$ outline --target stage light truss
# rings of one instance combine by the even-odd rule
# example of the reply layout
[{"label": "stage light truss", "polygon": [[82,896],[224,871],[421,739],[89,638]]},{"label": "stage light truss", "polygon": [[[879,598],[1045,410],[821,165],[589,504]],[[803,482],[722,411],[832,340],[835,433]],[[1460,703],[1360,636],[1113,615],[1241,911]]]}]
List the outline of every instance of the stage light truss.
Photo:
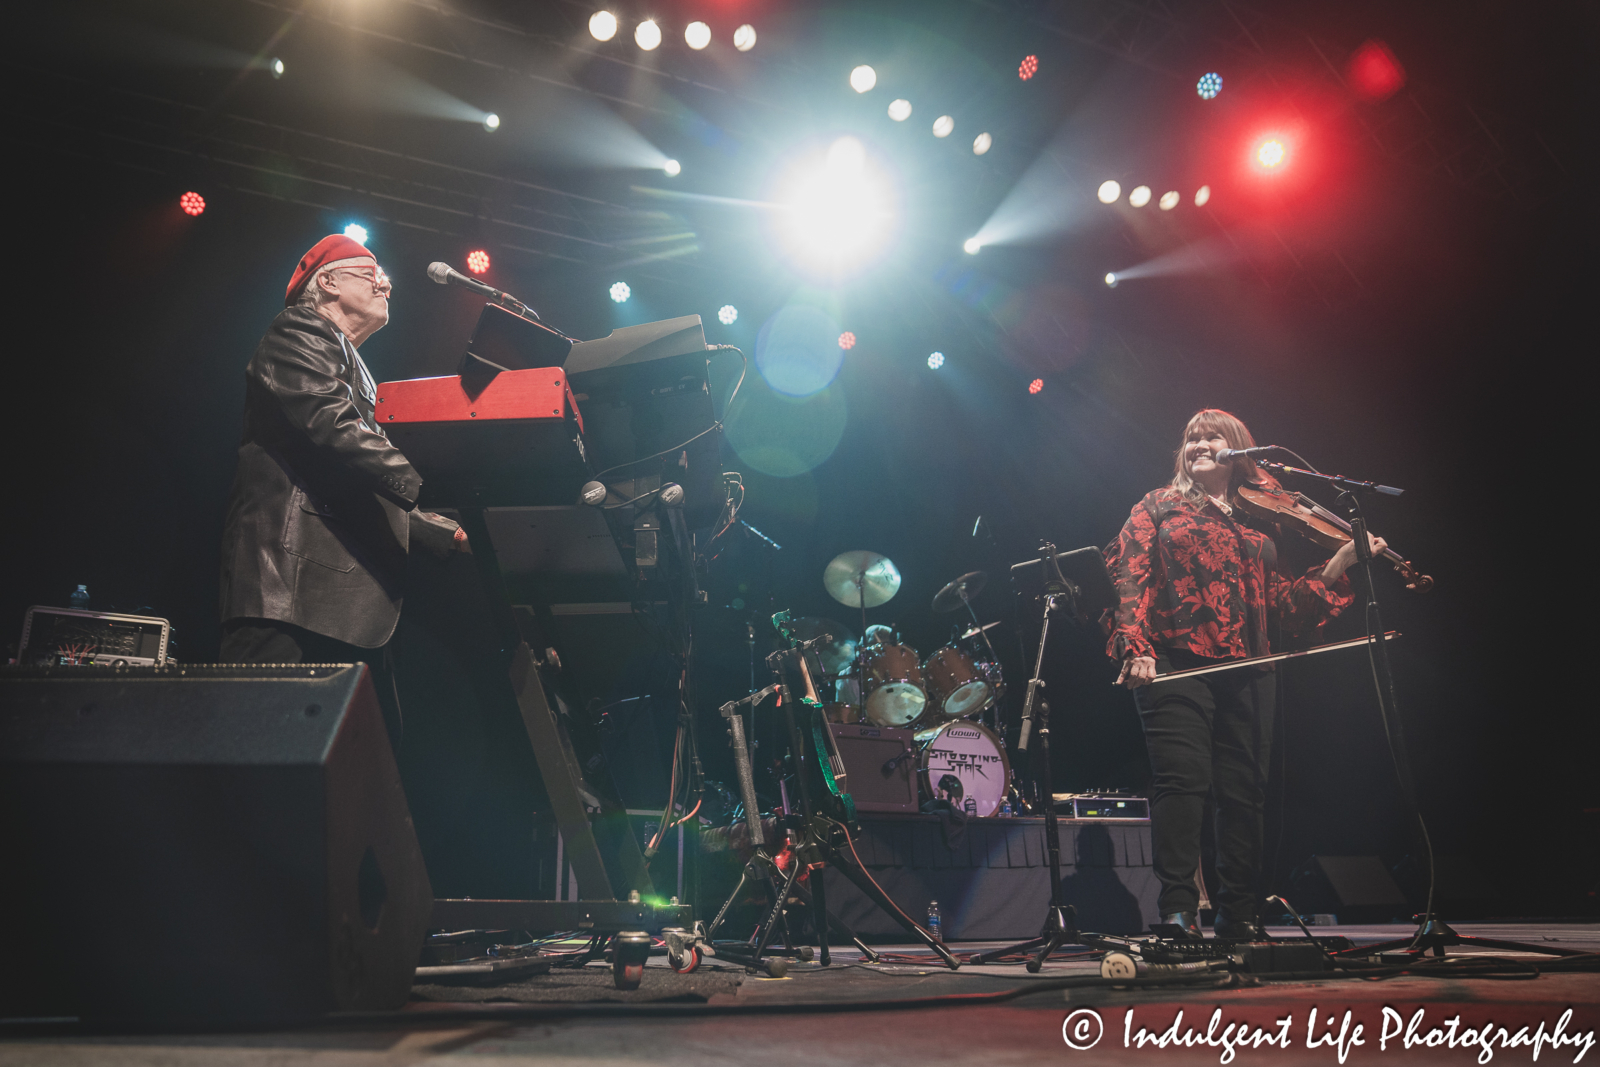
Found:
[{"label": "stage light truss", "polygon": [[[1265,79],[1291,101],[1295,88],[1313,77],[1343,85],[1342,63],[1355,44],[1315,38],[1282,18],[1236,0],[1205,0],[1179,8],[1162,0],[1111,0],[1090,6],[1070,0],[1053,0],[1035,7],[1030,22],[1048,32],[1174,79],[1192,92],[1195,63],[1226,63],[1230,88],[1236,90],[1256,79]],[[1466,189],[1495,198],[1531,202],[1539,198],[1541,181],[1550,165],[1560,166],[1534,130],[1512,121],[1510,111],[1474,104],[1462,95],[1413,80],[1381,105],[1354,107],[1350,113],[1356,138],[1386,158],[1437,176]],[[1010,16],[1016,9],[998,0],[972,0],[978,4]]]},{"label": "stage light truss", "polygon": [[610,269],[626,267],[646,278],[651,260],[669,260],[674,270],[697,269],[695,240],[681,218],[554,186],[503,177],[432,159],[224,113],[207,115],[194,104],[62,78],[36,88],[58,105],[47,110],[40,99],[32,120],[73,134],[78,151],[97,162],[165,174],[187,181],[203,170],[208,185],[322,209],[359,212],[374,224],[391,223],[472,240],[490,239],[496,247],[539,258]]}]

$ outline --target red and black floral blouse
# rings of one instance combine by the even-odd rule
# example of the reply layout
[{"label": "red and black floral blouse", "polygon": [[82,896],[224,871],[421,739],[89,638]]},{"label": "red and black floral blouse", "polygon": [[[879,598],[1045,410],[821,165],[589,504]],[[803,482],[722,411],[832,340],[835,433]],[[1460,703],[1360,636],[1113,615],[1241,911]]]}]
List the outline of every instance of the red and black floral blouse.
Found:
[{"label": "red and black floral blouse", "polygon": [[1135,506],[1117,541],[1106,550],[1107,562],[1119,596],[1119,607],[1106,617],[1111,634],[1107,652],[1113,659],[1155,655],[1154,647],[1185,649],[1201,656],[1224,659],[1269,654],[1268,624],[1276,621],[1290,634],[1309,634],[1352,602],[1348,577],[1342,576],[1331,587],[1321,580],[1322,564],[1292,581],[1277,573],[1277,547],[1270,537],[1233,519],[1212,501],[1198,509],[1170,487],[1151,492]]}]

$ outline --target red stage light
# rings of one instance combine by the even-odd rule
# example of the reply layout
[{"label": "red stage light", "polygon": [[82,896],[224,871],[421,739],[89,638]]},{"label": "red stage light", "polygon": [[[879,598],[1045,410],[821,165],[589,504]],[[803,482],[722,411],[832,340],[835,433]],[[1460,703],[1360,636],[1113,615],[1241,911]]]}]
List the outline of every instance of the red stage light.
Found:
[{"label": "red stage light", "polygon": [[840,335],[838,342],[839,347],[844,350],[848,350],[854,347],[857,340],[853,332],[847,331]]},{"label": "red stage light", "polygon": [[483,250],[473,250],[467,255],[466,260],[469,271],[474,274],[483,274],[490,268],[490,258],[487,252]]},{"label": "red stage light", "polygon": [[1044,383],[1041,378],[1036,378],[1030,382],[1028,389],[1029,393],[1035,395],[1042,390]]},{"label": "red stage light", "polygon": [[1384,42],[1374,39],[1366,42],[1352,54],[1346,69],[1347,82],[1357,95],[1370,102],[1380,101],[1392,95],[1404,85],[1406,78],[1404,70],[1392,52]]},{"label": "red stage light", "polygon": [[1275,168],[1283,162],[1286,156],[1286,150],[1284,144],[1276,138],[1268,138],[1259,144],[1255,153],[1255,159],[1264,168]]},{"label": "red stage light", "polygon": [[1018,71],[1018,75],[1021,80],[1029,80],[1037,72],[1038,66],[1038,61],[1037,56],[1031,54],[1024,57],[1019,66]]},{"label": "red stage light", "polygon": [[191,191],[183,193],[179,201],[180,207],[185,213],[191,216],[199,216],[204,212],[206,204],[203,198],[196,192]]}]

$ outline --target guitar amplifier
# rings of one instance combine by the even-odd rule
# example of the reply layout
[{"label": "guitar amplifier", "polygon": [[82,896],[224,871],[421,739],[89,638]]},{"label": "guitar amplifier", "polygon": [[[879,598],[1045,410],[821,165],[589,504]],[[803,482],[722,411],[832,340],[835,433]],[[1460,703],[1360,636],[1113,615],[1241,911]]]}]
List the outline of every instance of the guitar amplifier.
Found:
[{"label": "guitar amplifier", "polygon": [[844,724],[830,723],[827,728],[832,732],[847,775],[846,784],[858,812],[917,813],[920,809],[915,771],[916,755],[912,730],[864,724]]},{"label": "guitar amplifier", "polygon": [[86,665],[100,666],[161,666],[166,663],[171,624],[165,619],[42,606],[28,608],[19,647],[18,664],[28,666]]}]

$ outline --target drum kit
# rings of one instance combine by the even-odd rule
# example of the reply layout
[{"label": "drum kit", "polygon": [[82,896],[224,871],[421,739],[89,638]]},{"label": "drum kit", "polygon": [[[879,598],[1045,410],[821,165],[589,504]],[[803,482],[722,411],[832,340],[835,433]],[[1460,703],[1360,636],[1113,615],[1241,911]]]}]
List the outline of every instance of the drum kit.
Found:
[{"label": "drum kit", "polygon": [[850,551],[835,557],[824,570],[824,588],[836,601],[861,612],[860,640],[849,626],[831,619],[804,616],[793,620],[788,633],[797,640],[811,641],[826,674],[821,691],[825,716],[835,723],[859,723],[912,730],[914,735],[918,776],[925,798],[945,798],[970,815],[994,816],[1005,801],[1010,785],[1009,763],[999,729],[999,702],[1005,691],[1004,676],[987,632],[999,623],[980,624],[973,606],[988,578],[982,570],[964,574],[940,589],[931,602],[935,613],[965,612],[969,618],[953,628],[951,641],[923,658],[892,626],[866,624],[866,609],[888,603],[900,590],[902,577],[890,558],[870,551]]}]

